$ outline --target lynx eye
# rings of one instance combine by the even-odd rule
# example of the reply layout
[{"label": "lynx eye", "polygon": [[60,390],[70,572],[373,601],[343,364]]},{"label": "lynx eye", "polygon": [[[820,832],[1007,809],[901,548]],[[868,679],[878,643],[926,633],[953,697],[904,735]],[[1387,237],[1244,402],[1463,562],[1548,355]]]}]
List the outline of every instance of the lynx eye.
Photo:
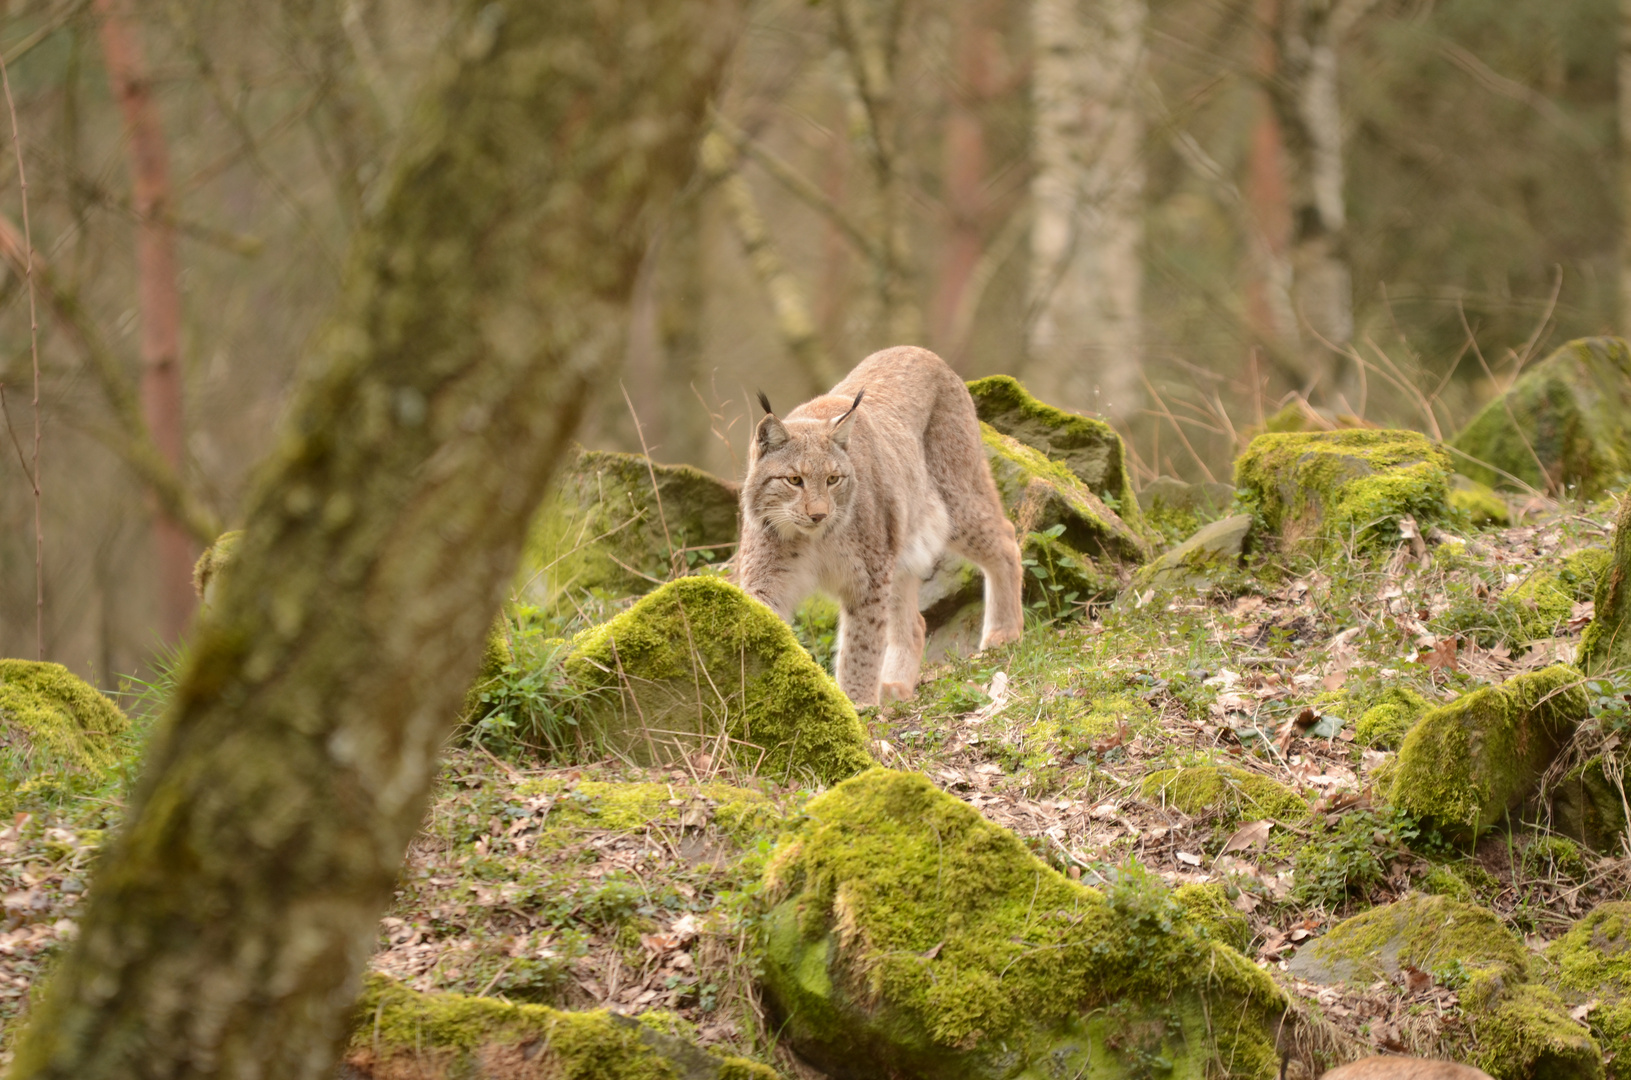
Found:
[{"label": "lynx eye", "polygon": [[842,477],[838,475],[831,475],[828,479],[828,486],[836,485]]},{"label": "lynx eye", "polygon": [[786,477],[788,483],[795,487],[802,487],[804,483],[803,477],[798,476]]}]

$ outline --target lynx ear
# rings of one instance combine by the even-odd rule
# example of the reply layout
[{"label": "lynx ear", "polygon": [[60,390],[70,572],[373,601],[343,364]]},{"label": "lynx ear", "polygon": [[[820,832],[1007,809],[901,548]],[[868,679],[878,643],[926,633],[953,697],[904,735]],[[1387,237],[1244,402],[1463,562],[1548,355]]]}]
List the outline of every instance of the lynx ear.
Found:
[{"label": "lynx ear", "polygon": [[840,448],[846,448],[852,430],[857,409],[864,395],[864,389],[856,394],[851,406],[847,411],[834,421],[834,427],[830,437],[832,442]]},{"label": "lynx ear", "polygon": [[758,400],[764,412],[768,415],[773,414],[774,411],[769,401],[767,395],[761,390],[756,391]]},{"label": "lynx ear", "polygon": [[759,455],[778,449],[786,444],[790,437],[788,431],[780,420],[772,414],[767,414],[759,423],[756,430],[755,443]]}]

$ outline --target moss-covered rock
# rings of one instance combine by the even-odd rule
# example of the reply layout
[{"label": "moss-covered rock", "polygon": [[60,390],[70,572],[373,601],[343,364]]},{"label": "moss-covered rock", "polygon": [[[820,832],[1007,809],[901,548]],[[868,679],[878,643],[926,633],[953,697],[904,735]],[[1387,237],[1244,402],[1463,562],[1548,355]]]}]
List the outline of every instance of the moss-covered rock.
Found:
[{"label": "moss-covered rock", "polygon": [[1617,855],[1621,853],[1620,839],[1626,828],[1625,808],[1620,791],[1607,774],[1602,756],[1597,755],[1572,767],[1549,792],[1552,826],[1562,833],[1596,850]]},{"label": "moss-covered rock", "polygon": [[1173,807],[1192,816],[1210,811],[1221,812],[1227,816],[1298,820],[1308,816],[1307,802],[1292,789],[1269,777],[1230,765],[1198,765],[1159,770],[1146,776],[1139,788],[1144,799]]},{"label": "moss-covered rock", "polygon": [[1503,591],[1496,601],[1495,620],[1505,635],[1515,642],[1522,643],[1553,636],[1570,617],[1575,603],[1593,597],[1599,579],[1609,563],[1610,555],[1607,549],[1593,547],[1571,553],[1554,564],[1542,564]]},{"label": "moss-covered rock", "polygon": [[1631,902],[1603,903],[1577,922],[1566,935],[1553,942],[1545,954],[1547,965],[1542,980],[1560,994],[1568,1005],[1580,1005],[1594,1000],[1599,1004],[1587,1014],[1586,1020],[1604,1050],[1620,1061],[1631,1059]]},{"label": "moss-covered rock", "polygon": [[1589,1031],[1573,1020],[1559,994],[1544,986],[1527,984],[1514,987],[1483,1012],[1471,1017],[1469,1047],[1470,1059],[1496,1080],[1599,1080],[1604,1072],[1603,1049]]},{"label": "moss-covered rock", "polygon": [[1501,820],[1534,792],[1541,776],[1587,712],[1588,701],[1579,672],[1564,664],[1518,676],[1500,685],[1477,690],[1422,716],[1403,741],[1391,783],[1391,803],[1453,835],[1474,835]]},{"label": "moss-covered rock", "polygon": [[582,737],[637,759],[665,762],[700,750],[713,755],[725,750],[743,767],[777,777],[833,783],[872,765],[865,732],[851,703],[769,608],[718,577],[687,577],[663,586],[605,624],[586,630],[573,639],[564,670],[584,694],[578,707]]},{"label": "moss-covered rock", "polygon": [[1249,920],[1230,903],[1225,886],[1216,882],[1183,884],[1173,891],[1173,899],[1183,907],[1191,919],[1204,928],[1213,939],[1243,952],[1250,943],[1252,933]]},{"label": "moss-covered rock", "polygon": [[738,488],[691,466],[659,465],[640,455],[580,450],[570,466],[562,470],[553,492],[538,515],[528,541],[521,574],[525,595],[546,608],[556,608],[585,593],[602,598],[640,596],[695,563],[725,561],[737,541]]},{"label": "moss-covered rock", "polygon": [[488,700],[484,700],[484,695],[490,696],[514,662],[514,657],[505,621],[501,618],[489,631],[484,641],[481,666],[477,676],[467,691],[461,707],[459,724],[462,729],[482,719],[490,707]]},{"label": "moss-covered rock", "polygon": [[1109,1078],[1159,1074],[1196,1080],[1209,1075],[1272,1078],[1278,1069],[1274,1034],[1287,1002],[1269,977],[1232,949],[1213,940],[1158,881],[1136,872],[1122,873],[1105,894],[1072,882],[1031,856],[1019,839],[918,775],[874,769],[808,803],[804,824],[784,840],[767,865],[764,982],[785,1038],[812,1063],[850,1077],[993,1078],[1088,1075]]},{"label": "moss-covered rock", "polygon": [[1429,708],[1431,703],[1423,696],[1410,688],[1402,687],[1390,687],[1361,714],[1355,728],[1355,740],[1363,746],[1390,750],[1398,748],[1409,730]]},{"label": "moss-covered rock", "polygon": [[113,776],[123,760],[121,744],[131,727],[121,710],[110,700],[59,664],[15,659],[0,660],[0,810],[26,794],[80,782],[96,785]]},{"label": "moss-covered rock", "polygon": [[1506,525],[1510,520],[1511,512],[1503,498],[1487,485],[1458,473],[1452,477],[1449,501],[1452,508],[1464,516],[1467,521],[1474,526],[1495,525]]},{"label": "moss-covered rock", "polygon": [[215,592],[214,586],[220,572],[231,562],[243,534],[241,530],[224,532],[201,554],[194,567],[193,574],[193,583],[197,594],[204,606],[210,606]]},{"label": "moss-covered rock", "polygon": [[1617,478],[1631,471],[1631,348],[1619,338],[1601,337],[1571,341],[1524,373],[1505,394],[1490,402],[1450,444],[1458,471],[1493,487],[1517,487],[1517,481],[1544,492],[1573,488],[1586,499],[1611,486]]},{"label": "moss-covered rock", "polygon": [[1631,604],[1631,497],[1623,497],[1620,502],[1608,564],[1601,573],[1594,595],[1594,617],[1583,634],[1578,653],[1578,665],[1589,674],[1596,675],[1631,669]]},{"label": "moss-covered rock", "polygon": [[[1060,527],[1059,539],[1076,551],[1101,559],[1138,564],[1146,561],[1153,549],[1149,540],[1069,469],[1030,446],[983,424],[982,436],[988,462],[1004,506],[1020,535]],[[1121,508],[1137,506],[1135,498],[1121,502]]]},{"label": "moss-covered rock", "polygon": [[1362,547],[1397,541],[1399,518],[1412,515],[1420,527],[1449,518],[1449,459],[1441,449],[1419,433],[1393,430],[1351,430],[1294,434],[1263,434],[1254,439],[1234,466],[1238,499],[1287,550],[1326,541],[1356,542]]},{"label": "moss-covered rock", "polygon": [[745,1059],[712,1054],[684,1036],[682,1023],[653,1013],[635,1019],[605,1011],[573,1012],[452,993],[420,994],[382,976],[370,976],[355,1009],[351,1040],[342,1065],[345,1076],[383,1080],[453,1080],[457,1078],[583,1080],[777,1080],[774,1069]]},{"label": "moss-covered rock", "polygon": [[1136,572],[1131,583],[1131,591],[1139,595],[1150,589],[1164,589],[1205,586],[1224,574],[1239,568],[1246,550],[1253,522],[1252,515],[1236,515],[1206,524],[1186,540]]},{"label": "moss-covered rock", "polygon": [[1104,421],[1061,411],[1032,397],[1017,380],[1000,374],[967,384],[980,420],[1002,434],[1036,450],[1049,459],[1062,463],[1095,495],[1118,512],[1125,523],[1135,532],[1143,535],[1147,529],[1127,469],[1125,447],[1119,435]]}]

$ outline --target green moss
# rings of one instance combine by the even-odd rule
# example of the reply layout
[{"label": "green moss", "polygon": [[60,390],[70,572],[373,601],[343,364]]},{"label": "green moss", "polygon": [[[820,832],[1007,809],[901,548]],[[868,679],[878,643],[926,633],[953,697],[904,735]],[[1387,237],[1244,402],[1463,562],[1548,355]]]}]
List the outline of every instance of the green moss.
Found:
[{"label": "green moss", "polygon": [[[550,811],[551,827],[590,827],[618,831],[636,830],[651,825],[676,826],[705,819],[739,841],[761,833],[777,817],[772,803],[760,792],[720,782],[676,784],[582,780],[573,785],[569,793],[555,802]],[[565,790],[565,781],[553,778],[523,781],[516,789],[519,795],[557,794]]]},{"label": "green moss", "polygon": [[1526,979],[1529,964],[1525,948],[1491,911],[1442,896],[1414,896],[1379,906],[1337,923],[1325,936],[1305,946],[1291,964],[1292,973],[1311,981],[1366,986],[1379,979],[1393,979],[1402,965],[1410,965],[1465,986],[1461,991],[1464,1003],[1480,1009]]},{"label": "green moss", "polygon": [[547,609],[572,607],[572,601],[587,594],[603,598],[639,596],[693,565],[724,561],[737,541],[737,492],[734,486],[690,466],[659,465],[640,455],[580,450],[572,464],[562,472],[553,493],[536,518],[528,540],[521,576],[524,594]]},{"label": "green moss", "polygon": [[1631,628],[1626,625],[1631,612],[1631,533],[1631,496],[1621,500],[1614,531],[1610,561],[1601,574],[1594,595],[1594,619],[1585,629],[1578,652],[1578,663],[1588,673],[1594,676],[1631,669]]},{"label": "green moss", "polygon": [[96,785],[111,778],[124,760],[123,742],[131,730],[128,720],[114,703],[59,664],[12,659],[0,661],[0,809],[26,795],[52,791],[78,783]]},{"label": "green moss", "polygon": [[1125,523],[1136,534],[1148,538],[1148,531],[1127,470],[1125,447],[1119,435],[1104,421],[1061,411],[1032,397],[1018,381],[1001,374],[968,383],[980,422],[1036,450],[1049,459],[1063,462],[1079,481],[1118,512]]},{"label": "green moss", "polygon": [[776,1080],[776,1071],[743,1058],[713,1056],[656,1023],[644,1023],[605,1011],[565,1012],[536,1005],[516,1005],[488,998],[449,993],[421,994],[383,977],[369,976],[356,1007],[346,1063],[367,1068],[369,1075],[393,1075],[393,1066],[423,1069],[426,1058],[439,1073],[452,1077],[478,1074],[496,1077],[546,1076],[563,1080]]},{"label": "green moss", "polygon": [[1198,815],[1208,811],[1221,811],[1227,816],[1300,820],[1308,815],[1307,803],[1295,791],[1273,779],[1235,766],[1200,765],[1160,770],[1149,774],[1140,785],[1141,794],[1145,799],[1172,806],[1187,814]]},{"label": "green moss", "polygon": [[197,595],[206,604],[210,603],[212,596],[211,586],[222,569],[231,562],[243,533],[239,530],[223,533],[201,555],[194,565],[193,582]]},{"label": "green moss", "polygon": [[1631,433],[1625,418],[1631,415],[1631,351],[1621,339],[1604,337],[1574,340],[1528,369],[1506,393],[1488,404],[1450,444],[1458,471],[1489,486],[1514,488],[1525,485],[1544,492],[1573,487],[1582,498],[1590,498],[1631,470]]},{"label": "green moss", "polygon": [[1400,750],[1389,800],[1406,812],[1454,835],[1475,834],[1499,821],[1530,794],[1559,749],[1586,715],[1588,704],[1580,673],[1564,664],[1519,676],[1501,685],[1479,689],[1426,714],[1408,733]]},{"label": "green moss", "polygon": [[1473,888],[1464,878],[1451,867],[1444,865],[1433,865],[1417,884],[1422,892],[1431,895],[1441,896],[1464,903],[1470,902],[1476,897]]},{"label": "green moss", "polygon": [[1535,838],[1523,848],[1522,860],[1525,870],[1532,874],[1548,876],[1554,871],[1575,880],[1582,880],[1586,869],[1585,857],[1579,846],[1567,837],[1542,835]]},{"label": "green moss", "polygon": [[658,589],[621,615],[574,638],[564,670],[585,693],[579,705],[581,731],[592,746],[604,744],[638,758],[665,762],[694,752],[727,753],[744,768],[778,777],[798,777],[831,784],[872,764],[865,733],[851,703],[771,610],[720,578],[688,576]]},{"label": "green moss", "polygon": [[1091,558],[1078,552],[1057,538],[1043,533],[1026,533],[1022,545],[1022,562],[1025,568],[1024,594],[1026,602],[1054,617],[1080,610],[1077,606],[1092,600],[1113,600],[1120,586],[1116,577],[1100,568]]},{"label": "green moss", "polygon": [[1561,994],[1567,1004],[1576,1005],[1595,1000],[1600,1004],[1586,1016],[1591,1030],[1606,1051],[1623,1060],[1631,1055],[1631,902],[1604,902],[1575,924],[1567,934],[1552,943],[1545,955],[1549,966],[1544,981]]},{"label": "green moss", "polygon": [[1450,506],[1465,518],[1468,523],[1475,526],[1504,525],[1510,521],[1510,511],[1504,499],[1487,485],[1458,474],[1452,477],[1449,498]]},{"label": "green moss", "polygon": [[1414,690],[1403,686],[1390,688],[1360,716],[1355,729],[1355,740],[1363,746],[1381,749],[1396,749],[1402,742],[1407,732],[1430,707],[1430,702]]},{"label": "green moss", "polygon": [[1173,891],[1173,899],[1184,908],[1190,919],[1205,929],[1213,939],[1238,950],[1246,950],[1252,935],[1248,919],[1230,903],[1225,886],[1216,882],[1184,884]]},{"label": "green moss", "polygon": [[1448,457],[1425,437],[1413,432],[1369,429],[1297,434],[1267,434],[1256,437],[1235,465],[1236,496],[1287,549],[1324,541],[1346,542],[1351,538],[1363,547],[1397,542],[1399,518],[1411,514],[1422,528],[1448,517]]},{"label": "green moss", "polygon": [[501,618],[488,632],[484,642],[481,666],[477,676],[467,691],[460,710],[460,727],[464,728],[480,720],[490,706],[481,699],[484,692],[491,693],[514,661],[505,620]]},{"label": "green moss", "polygon": [[1561,832],[1598,851],[1620,854],[1620,837],[1626,828],[1625,808],[1619,789],[1609,777],[1602,756],[1594,756],[1572,767],[1556,785],[1548,790],[1553,825]]},{"label": "green moss", "polygon": [[1474,1062],[1497,1080],[1596,1080],[1603,1075],[1603,1050],[1592,1036],[1570,1017],[1562,1000],[1553,990],[1537,985],[1515,986],[1488,1010],[1471,1019],[1470,1044]]},{"label": "green moss", "polygon": [[1130,737],[1143,732],[1156,720],[1156,712],[1148,701],[1135,693],[1123,691],[1096,696],[1066,708],[1053,710],[1040,723],[1045,727],[1052,725],[1051,734],[1060,742],[1063,756],[1071,757],[1089,750],[1093,745],[1118,732],[1125,726]]},{"label": "green moss", "polygon": [[1151,543],[1061,463],[1049,459],[1035,449],[986,425],[981,425],[982,439],[990,468],[1004,506],[1020,534],[1045,532],[1058,527],[1060,541],[1084,555],[1140,564],[1151,555]]},{"label": "green moss", "polygon": [[807,819],[778,849],[766,870],[766,986],[795,1048],[818,1065],[867,1057],[884,1070],[949,1077],[1046,1076],[1046,1063],[1071,1075],[1088,1060],[1126,1064],[1137,1054],[1166,1059],[1172,1076],[1201,1078],[1219,1051],[1205,1016],[1229,1015],[1236,1055],[1232,1076],[1274,1075],[1272,1024],[1285,1002],[1268,976],[1231,949],[1210,940],[1161,883],[1134,868],[1120,873],[1105,894],[1073,883],[1036,859],[1013,834],[996,826],[919,775],[874,769],[840,785],[806,806]]}]

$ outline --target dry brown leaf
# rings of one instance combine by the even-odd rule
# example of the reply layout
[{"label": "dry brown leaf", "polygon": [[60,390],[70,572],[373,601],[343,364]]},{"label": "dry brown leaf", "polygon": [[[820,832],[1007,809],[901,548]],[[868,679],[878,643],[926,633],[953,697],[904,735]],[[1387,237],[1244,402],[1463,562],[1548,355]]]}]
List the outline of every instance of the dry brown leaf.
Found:
[{"label": "dry brown leaf", "polygon": [[1404,975],[1404,987],[1407,995],[1415,995],[1423,993],[1431,989],[1433,985],[1433,978],[1429,973],[1411,965],[1402,965],[1401,971]]},{"label": "dry brown leaf", "polygon": [[1266,843],[1274,823],[1270,820],[1260,820],[1245,824],[1234,832],[1221,850],[1220,855],[1250,849],[1261,849]]}]

